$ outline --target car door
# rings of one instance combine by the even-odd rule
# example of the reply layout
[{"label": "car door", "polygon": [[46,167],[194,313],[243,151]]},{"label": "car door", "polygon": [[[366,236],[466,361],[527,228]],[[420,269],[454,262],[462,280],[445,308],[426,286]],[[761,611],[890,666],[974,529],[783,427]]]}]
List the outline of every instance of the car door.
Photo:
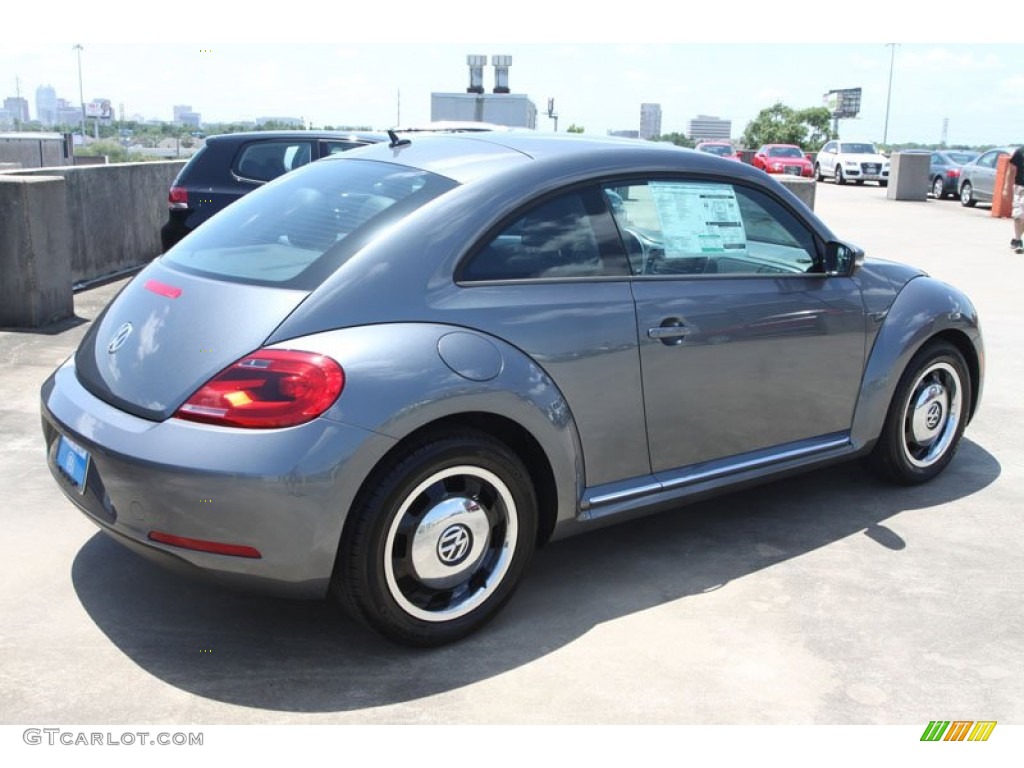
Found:
[{"label": "car door", "polygon": [[460,289],[457,301],[444,307],[448,323],[476,328],[512,344],[531,358],[554,382],[565,399],[580,437],[586,482],[591,486],[650,474],[637,345],[636,317],[630,283],[630,270],[605,200],[596,186],[537,201],[485,239],[468,256],[455,275]]},{"label": "car door", "polygon": [[822,174],[826,176],[831,176],[834,172],[836,157],[838,146],[837,142],[829,142],[818,152],[817,161]]},{"label": "car door", "polygon": [[727,459],[740,461],[745,453],[789,447],[804,440],[807,446],[843,443],[851,425],[865,357],[865,313],[859,289],[853,278],[825,274],[821,243],[807,224],[783,202],[762,189],[719,181],[684,178],[651,178],[613,185],[623,199],[623,212],[616,215],[635,273],[632,285],[636,306],[645,413],[652,471],[667,481],[684,467]]},{"label": "car door", "polygon": [[971,175],[971,182],[973,186],[975,198],[983,202],[992,201],[998,157],[1002,153],[998,150],[990,150],[979,158]]}]

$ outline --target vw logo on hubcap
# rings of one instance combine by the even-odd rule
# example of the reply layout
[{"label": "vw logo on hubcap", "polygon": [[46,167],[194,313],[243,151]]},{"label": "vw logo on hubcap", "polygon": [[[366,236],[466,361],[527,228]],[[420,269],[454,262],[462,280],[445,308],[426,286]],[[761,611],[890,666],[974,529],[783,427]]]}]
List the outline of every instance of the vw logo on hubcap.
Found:
[{"label": "vw logo on hubcap", "polygon": [[928,429],[934,429],[940,422],[942,415],[942,406],[938,403],[932,403],[928,409],[926,419],[926,425]]},{"label": "vw logo on hubcap", "polygon": [[469,528],[460,523],[448,527],[439,538],[437,546],[437,554],[442,563],[449,566],[454,566],[464,561],[470,552],[472,544],[472,534]]},{"label": "vw logo on hubcap", "polygon": [[117,352],[124,344],[132,332],[133,328],[132,323],[126,322],[120,327],[111,339],[107,347],[108,353],[113,354]]}]

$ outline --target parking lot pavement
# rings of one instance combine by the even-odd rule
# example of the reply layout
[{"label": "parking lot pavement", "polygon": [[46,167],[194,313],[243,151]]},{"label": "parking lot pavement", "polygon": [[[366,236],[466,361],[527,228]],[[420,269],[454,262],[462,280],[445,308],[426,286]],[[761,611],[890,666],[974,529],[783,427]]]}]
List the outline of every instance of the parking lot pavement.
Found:
[{"label": "parking lot pavement", "polygon": [[981,311],[987,346],[987,378],[982,408],[950,470],[926,486],[896,490],[867,477],[856,464],[828,469],[551,545],[538,554],[517,597],[489,628],[458,645],[431,651],[399,649],[351,624],[327,603],[292,603],[224,591],[159,570],[106,538],[62,497],[45,467],[37,397],[44,377],[72,352],[90,322],[123,282],[76,295],[76,320],[50,333],[0,332],[0,425],[3,534],[0,538],[0,723],[441,723],[926,724],[937,717],[1024,722],[1024,616],[1019,608],[1024,585],[1024,530],[1020,503],[1024,464],[1021,340],[1024,336],[1024,258],[1009,252],[1010,223],[953,201],[895,202],[879,187],[818,184],[817,210],[839,236],[865,247],[869,255],[912,262],[966,290]]}]

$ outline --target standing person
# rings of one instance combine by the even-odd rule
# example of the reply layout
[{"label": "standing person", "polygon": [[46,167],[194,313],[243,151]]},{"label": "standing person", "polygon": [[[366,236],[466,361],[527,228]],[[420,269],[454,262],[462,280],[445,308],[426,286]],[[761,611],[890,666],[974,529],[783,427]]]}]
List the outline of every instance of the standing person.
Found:
[{"label": "standing person", "polygon": [[1009,164],[1005,178],[1005,190],[1004,194],[1008,196],[1012,193],[1012,208],[1011,212],[1014,226],[1014,237],[1011,241],[1011,246],[1017,254],[1024,254],[1024,244],[1021,239],[1024,235],[1024,145],[1017,147],[1010,157]]}]

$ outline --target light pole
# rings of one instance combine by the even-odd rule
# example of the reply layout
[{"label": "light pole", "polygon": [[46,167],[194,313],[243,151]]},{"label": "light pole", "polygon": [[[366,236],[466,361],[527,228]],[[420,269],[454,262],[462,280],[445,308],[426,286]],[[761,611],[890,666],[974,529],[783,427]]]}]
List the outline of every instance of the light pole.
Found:
[{"label": "light pole", "polygon": [[85,118],[85,112],[84,93],[82,80],[81,57],[82,45],[76,44],[73,48],[73,50],[77,51],[78,61],[78,69],[80,92],[81,116],[82,142],[84,147],[84,141],[86,133]]},{"label": "light pole", "polygon": [[883,144],[888,148],[887,139],[887,135],[891,97],[891,93],[893,72],[895,49],[897,44],[893,43],[887,44],[891,49],[891,54],[889,78],[888,86],[885,121],[883,136]]}]

